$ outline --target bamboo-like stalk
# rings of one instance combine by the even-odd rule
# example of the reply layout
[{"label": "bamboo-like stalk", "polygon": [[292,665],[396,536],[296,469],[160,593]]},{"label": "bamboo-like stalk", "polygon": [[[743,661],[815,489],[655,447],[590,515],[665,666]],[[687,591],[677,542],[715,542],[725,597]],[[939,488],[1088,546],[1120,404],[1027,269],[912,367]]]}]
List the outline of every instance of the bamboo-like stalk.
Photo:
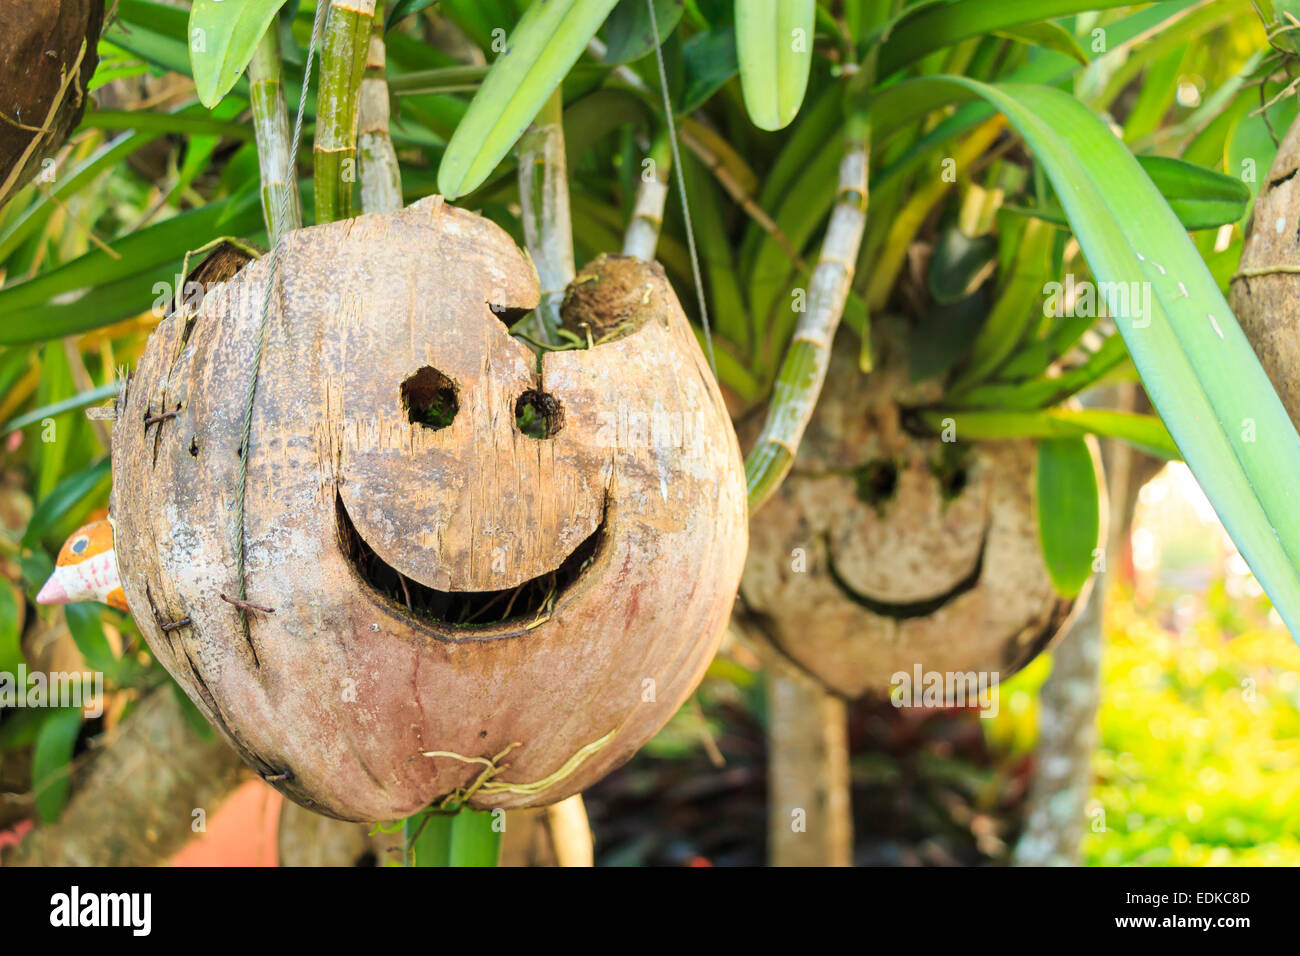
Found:
[{"label": "bamboo-like stalk", "polygon": [[851,117],[848,125],[846,150],[840,165],[837,199],[810,286],[806,311],[801,314],[774,388],[765,425],[745,464],[751,515],[761,507],[788,473],[821,391],[829,361],[831,345],[843,313],[852,281],[867,216],[870,127],[864,117]]},{"label": "bamboo-like stalk", "polygon": [[278,21],[273,21],[256,47],[248,68],[251,108],[260,169],[263,210],[270,240],[273,245],[281,234],[302,227],[302,212],[295,171],[290,169],[291,133],[282,79]]},{"label": "bamboo-like stalk", "polygon": [[594,853],[592,836],[584,803],[579,793],[546,808],[546,819],[558,865],[562,867],[590,867],[594,865]]},{"label": "bamboo-like stalk", "polygon": [[400,167],[389,131],[390,120],[385,48],[380,32],[380,22],[376,17],[376,28],[370,39],[365,74],[361,87],[359,115],[358,151],[361,207],[365,213],[382,213],[396,211],[403,207]]},{"label": "bamboo-like stalk", "polygon": [[671,171],[672,157],[666,131],[662,129],[652,142],[648,158],[653,165],[642,174],[637,191],[632,216],[624,240],[621,253],[648,261],[653,261],[659,239],[669,189],[668,182]]},{"label": "bamboo-like stalk", "polygon": [[563,127],[561,89],[557,88],[517,144],[520,201],[526,246],[536,266],[542,293],[537,313],[542,341],[553,342],[561,321],[559,311],[565,288],[575,273]]},{"label": "bamboo-like stalk", "polygon": [[852,824],[846,706],[843,700],[826,692],[809,677],[795,673],[779,661],[767,665],[767,712],[769,812],[768,823],[768,861],[774,866],[848,866],[852,864]]},{"label": "bamboo-like stalk", "polygon": [[314,171],[316,223],[325,223],[349,217],[352,213],[352,187],[356,177],[356,159],[361,85],[364,77],[371,29],[375,11],[375,0],[329,0],[321,56],[316,127],[314,141]]}]

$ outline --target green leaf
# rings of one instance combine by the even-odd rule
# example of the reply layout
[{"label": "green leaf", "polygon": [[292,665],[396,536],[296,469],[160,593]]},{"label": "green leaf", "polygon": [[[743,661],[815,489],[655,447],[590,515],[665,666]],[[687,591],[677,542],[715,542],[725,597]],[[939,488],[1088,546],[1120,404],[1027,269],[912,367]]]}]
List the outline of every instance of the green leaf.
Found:
[{"label": "green leaf", "polygon": [[1241,179],[1174,158],[1158,156],[1138,156],[1138,161],[1185,228],[1194,230],[1218,227],[1242,219],[1248,210],[1251,199],[1250,189]]},{"label": "green leaf", "polygon": [[448,144],[438,172],[439,191],[450,200],[467,194],[483,183],[510,150],[580,56],[617,0],[551,0],[531,5],[508,40],[507,50],[496,59]]},{"label": "green leaf", "polygon": [[1038,22],[1023,23],[993,31],[994,35],[1032,44],[1063,54],[1083,65],[1090,63],[1088,55],[1074,35],[1060,24],[1047,20]]},{"label": "green leaf", "polygon": [[102,327],[149,309],[158,300],[157,282],[173,282],[186,250],[196,249],[219,235],[254,236],[263,228],[259,193],[254,182],[246,193],[187,211],[122,237],[110,244],[117,257],[97,248],[56,268],[0,289],[0,344],[22,344]]},{"label": "green leaf", "polygon": [[111,484],[110,459],[106,457],[95,464],[83,470],[64,477],[36,507],[21,541],[24,547],[35,548],[48,539],[68,515],[77,514],[79,507],[87,511],[101,493],[106,494]]},{"label": "green leaf", "polygon": [[968,352],[989,312],[989,297],[986,291],[981,289],[963,299],[950,303],[934,303],[914,326],[909,336],[908,362],[911,381],[918,382],[942,375]]},{"label": "green leaf", "polygon": [[[1185,161],[1168,157],[1144,155],[1136,158],[1186,229],[1193,230],[1217,228],[1223,225],[1240,221],[1248,213],[1252,197],[1250,187],[1240,179]],[[1058,203],[1052,202],[1034,208],[1006,205],[1006,209],[1059,225],[1068,225],[1065,211]]]},{"label": "green leaf", "polygon": [[116,673],[118,662],[106,638],[100,618],[102,606],[88,602],[78,602],[65,605],[64,612],[69,631],[85,662],[93,670],[109,676]]},{"label": "green leaf", "polygon": [[806,92],[810,72],[816,7],[814,0],[736,0],[735,17],[736,42],[744,100],[751,119],[762,130],[779,130],[788,125],[797,114]]},{"label": "green leaf", "polygon": [[662,43],[675,29],[683,14],[683,0],[654,0],[655,19],[658,27],[657,36],[653,29],[647,0],[620,0],[605,23],[606,52],[602,62],[613,65],[631,62],[651,52],[658,43]]},{"label": "green leaf", "polygon": [[684,86],[680,100],[674,107],[676,114],[689,114],[704,104],[723,86],[735,76],[739,68],[734,30],[728,26],[693,35],[681,45]]},{"label": "green leaf", "polygon": [[0,582],[0,674],[15,674],[18,666],[25,659],[20,646],[19,605],[15,589],[8,581]]},{"label": "green leaf", "polygon": [[954,303],[971,295],[988,278],[997,253],[997,238],[991,235],[969,237],[957,225],[951,225],[942,232],[933,251],[928,271],[927,284],[933,301],[945,305]]},{"label": "green leaf", "polygon": [[116,396],[118,384],[113,382],[83,392],[77,395],[32,410],[11,420],[0,431],[0,437],[4,436],[43,419],[65,413]]},{"label": "green leaf", "polygon": [[891,88],[891,95],[913,99],[947,90],[950,100],[978,94],[1006,114],[1043,166],[1063,204],[1084,255],[1099,283],[1145,283],[1152,293],[1150,315],[1111,309],[1147,392],[1220,518],[1293,634],[1300,635],[1300,514],[1294,507],[1291,489],[1300,468],[1300,438],[1214,279],[1187,234],[1136,159],[1103,121],[1061,90],[1030,86],[992,86],[956,77],[909,80]]},{"label": "green leaf", "polygon": [[905,10],[877,34],[882,39],[877,74],[883,78],[933,52],[975,36],[1002,31],[1020,24],[1032,23],[1083,12],[1129,5],[1127,0],[955,0],[949,3],[920,3]]},{"label": "green leaf", "polygon": [[32,774],[35,809],[42,822],[49,823],[57,819],[66,805],[70,789],[69,767],[82,723],[81,709],[69,707],[50,711],[43,721],[37,733],[33,753]]},{"label": "green leaf", "polygon": [[1037,411],[998,410],[994,411],[970,411],[929,408],[918,413],[923,423],[937,434],[950,425],[960,440],[993,440],[1031,438],[1075,437],[1089,434],[1121,440],[1153,456],[1167,460],[1180,460],[1180,453],[1160,420],[1154,416],[1103,409],[1074,409],[1057,408]]},{"label": "green leaf", "polygon": [[194,0],[189,19],[189,44],[192,72],[200,102],[211,110],[231,90],[248,65],[256,47],[286,0]]},{"label": "green leaf", "polygon": [[1065,597],[1076,597],[1092,573],[1092,564],[1099,539],[1099,509],[1097,477],[1092,457],[1084,438],[1057,438],[1040,441],[1038,449],[1037,470],[1037,506],[1040,541],[1046,564],[1056,590]]}]

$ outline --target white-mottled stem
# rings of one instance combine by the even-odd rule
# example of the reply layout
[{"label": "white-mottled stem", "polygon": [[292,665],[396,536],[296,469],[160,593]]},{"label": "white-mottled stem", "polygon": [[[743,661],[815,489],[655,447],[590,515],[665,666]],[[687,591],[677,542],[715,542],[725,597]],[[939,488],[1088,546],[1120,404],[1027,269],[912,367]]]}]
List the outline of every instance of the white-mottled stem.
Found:
[{"label": "white-mottled stem", "polygon": [[302,227],[302,212],[295,171],[289,168],[291,147],[290,127],[283,85],[278,30],[278,23],[274,20],[256,47],[248,68],[252,116],[259,161],[264,216],[272,245],[284,233]]},{"label": "white-mottled stem", "polygon": [[838,196],[809,289],[807,310],[801,315],[774,388],[764,428],[745,464],[751,514],[777,489],[791,467],[825,379],[832,342],[844,312],[865,227],[867,213],[869,137],[864,129],[862,135],[853,137],[840,165]]},{"label": "white-mottled stem", "polygon": [[666,128],[656,135],[651,145],[638,187],[631,217],[622,249],[623,254],[653,262],[661,230],[669,190],[668,181],[671,173],[672,155]]},{"label": "white-mottled stem", "polygon": [[542,341],[553,342],[560,323],[560,308],[566,287],[573,278],[575,271],[563,128],[561,90],[557,88],[519,141],[517,148],[520,202],[526,246],[536,266],[542,293],[537,313]]},{"label": "white-mottled stem", "polygon": [[649,261],[653,261],[659,239],[667,196],[669,191],[667,183],[661,182],[656,174],[648,179],[643,179],[638,188],[632,218],[625,236],[622,254]]},{"label": "white-mottled stem", "polygon": [[364,213],[384,213],[403,208],[400,167],[389,131],[390,116],[388,83],[385,77],[386,67],[385,46],[379,34],[377,22],[376,32],[370,38],[365,77],[361,83],[358,140],[358,151],[361,207]]}]

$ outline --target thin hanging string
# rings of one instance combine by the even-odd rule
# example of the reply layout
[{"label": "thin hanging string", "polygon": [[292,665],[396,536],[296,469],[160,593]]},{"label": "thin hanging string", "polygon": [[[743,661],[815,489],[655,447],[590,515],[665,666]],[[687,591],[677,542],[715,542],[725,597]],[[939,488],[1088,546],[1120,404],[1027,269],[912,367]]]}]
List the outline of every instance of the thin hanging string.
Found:
[{"label": "thin hanging string", "polygon": [[716,380],[718,376],[712,341],[710,323],[705,299],[688,198],[686,191],[674,117],[668,87],[665,65],[661,45],[657,40],[659,36],[654,0],[646,0],[650,15],[652,30],[652,37],[656,38],[655,49],[666,118],[670,136],[669,140],[672,154],[685,228],[690,259],[708,360]]},{"label": "thin hanging string", "polygon": [[[236,553],[237,601],[230,601],[238,609],[245,638],[256,659],[256,651],[250,639],[247,611],[250,607],[268,613],[273,609],[248,604],[245,578],[246,560],[245,505],[251,426],[257,386],[269,319],[271,302],[278,275],[279,253],[282,237],[278,237],[270,252],[253,366],[245,399],[241,431],[240,458],[236,494]],[[324,15],[328,2],[317,0],[312,32],[306,59],[286,172],[289,188],[296,189],[296,164],[315,52],[321,37]],[[289,204],[289,192],[287,188],[281,195],[280,214],[273,222],[285,223]]]}]

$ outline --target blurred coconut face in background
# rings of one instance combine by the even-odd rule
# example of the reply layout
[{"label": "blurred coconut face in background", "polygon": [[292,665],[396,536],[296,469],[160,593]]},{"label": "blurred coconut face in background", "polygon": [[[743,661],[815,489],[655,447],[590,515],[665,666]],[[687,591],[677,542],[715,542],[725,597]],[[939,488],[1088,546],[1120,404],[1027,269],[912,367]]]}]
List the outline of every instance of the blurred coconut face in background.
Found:
[{"label": "blurred coconut face in background", "polygon": [[976,672],[992,683],[1017,671],[1050,642],[1073,605],[1054,591],[1040,549],[1034,493],[1036,448],[1033,442],[961,443],[915,437],[902,427],[891,376],[863,377],[850,350],[838,348],[827,383],[790,477],[752,524],[750,557],[741,589],[746,608],[778,650],[833,691],[848,697],[888,694],[895,674]]}]

